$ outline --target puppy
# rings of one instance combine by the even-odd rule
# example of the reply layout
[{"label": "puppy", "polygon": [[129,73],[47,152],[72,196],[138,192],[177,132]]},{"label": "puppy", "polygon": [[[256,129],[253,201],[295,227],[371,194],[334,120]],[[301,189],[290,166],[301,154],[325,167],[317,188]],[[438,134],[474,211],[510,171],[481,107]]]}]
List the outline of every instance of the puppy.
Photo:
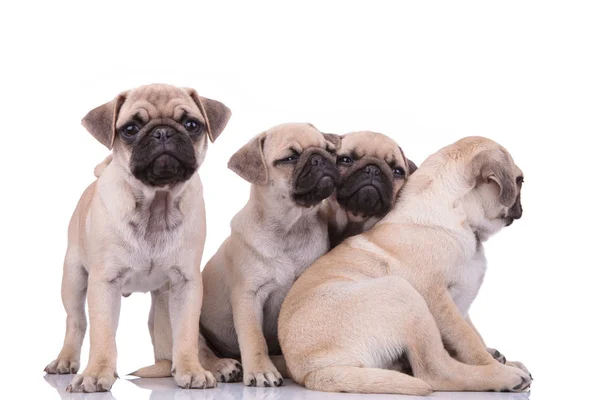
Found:
[{"label": "puppy", "polygon": [[[234,358],[242,358],[244,384],[251,386],[278,386],[282,384],[282,376],[268,355],[282,354],[277,339],[277,320],[281,304],[293,282],[304,270],[329,249],[326,213],[323,201],[333,193],[339,181],[339,174],[335,166],[335,151],[340,142],[337,135],[324,135],[311,124],[280,124],[257,136],[232,156],[228,164],[229,168],[252,184],[248,204],[231,220],[231,235],[208,262],[203,271],[205,301],[202,306],[200,360],[221,381],[237,381],[242,373],[239,364]],[[150,377],[164,376],[169,370],[167,363],[158,363],[135,372],[135,376]]]},{"label": "puppy", "polygon": [[341,180],[335,195],[328,199],[328,221],[331,246],[334,247],[346,238],[363,232],[371,228],[394,206],[400,190],[408,178],[417,168],[413,162],[406,158],[401,148],[390,138],[380,133],[363,131],[346,134],[341,137],[341,143],[337,158],[337,167],[340,172]]},{"label": "puppy", "polygon": [[[369,231],[348,239],[313,264],[296,282],[282,305],[279,322],[279,340],[292,379],[308,388],[321,391],[425,395],[433,391],[522,391],[529,387],[532,377],[524,370],[498,362],[487,352],[482,340],[469,323],[468,312],[482,282],[486,266],[482,242],[521,216],[520,191],[524,176],[506,150],[491,140],[479,137],[468,137],[444,148],[428,158],[408,180],[394,209]],[[410,366],[413,376],[399,372],[405,362]],[[456,359],[450,356],[444,345],[451,349]]]},{"label": "puppy", "polygon": [[115,332],[117,328],[121,297],[131,293],[152,291],[153,305],[159,297],[166,298],[173,330],[173,365],[177,384],[182,387],[200,388],[215,386],[215,380],[211,373],[203,369],[198,360],[198,328],[202,297],[202,284],[200,265],[205,239],[205,215],[202,184],[196,171],[204,160],[209,140],[214,141],[225,127],[230,116],[230,110],[220,102],[201,97],[194,90],[156,84],[141,87],[118,95],[114,100],[89,112],[81,122],[93,136],[113,152],[95,171],[99,178],[85,190],[75,210],[69,226],[69,237],[63,272],[62,297],[67,316],[67,328],[63,347],[57,358],[46,367],[46,372],[52,374],[76,373],[79,368],[80,352],[86,329],[85,302],[87,292],[91,345],[89,363],[83,373],[74,377],[67,391],[92,392],[110,390],[117,376]]}]

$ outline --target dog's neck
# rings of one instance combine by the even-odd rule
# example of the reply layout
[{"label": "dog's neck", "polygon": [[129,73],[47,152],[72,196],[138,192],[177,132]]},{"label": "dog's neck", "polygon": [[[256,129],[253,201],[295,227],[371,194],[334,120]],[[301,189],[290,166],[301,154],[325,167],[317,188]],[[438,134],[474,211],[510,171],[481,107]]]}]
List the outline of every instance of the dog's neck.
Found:
[{"label": "dog's neck", "polygon": [[[169,186],[161,187],[153,187],[146,185],[134,177],[129,170],[117,162],[112,161],[106,167],[98,179],[98,184],[102,192],[110,194],[115,192],[106,187],[107,191],[102,188],[107,185],[121,185],[125,190],[117,192],[120,193],[128,193],[131,195],[124,198],[106,200],[107,208],[113,201],[125,202],[127,206],[117,208],[126,214],[135,214],[141,210],[145,210],[151,213],[160,210],[161,213],[168,212],[168,209],[177,206],[189,187],[190,182],[192,179]],[[158,203],[161,207],[155,207]],[[120,217],[126,217],[125,214]]]},{"label": "dog's neck", "polygon": [[471,188],[458,182],[445,182],[442,176],[428,175],[418,169],[402,189],[398,200],[395,206],[380,223],[409,223],[421,225],[437,226],[446,230],[459,231],[473,236],[476,230],[469,219],[469,215],[464,208],[464,199]]},{"label": "dog's neck", "polygon": [[327,207],[329,227],[329,234],[332,248],[334,247],[346,238],[352,236],[359,234],[370,229],[379,221],[384,217],[370,216],[366,216],[356,215],[342,208],[335,198],[333,196],[327,200]]},{"label": "dog's neck", "polygon": [[320,205],[309,207],[304,207],[297,204],[292,200],[290,195],[283,195],[277,192],[268,186],[262,186],[252,185],[251,190],[250,198],[246,206],[250,208],[251,213],[266,226],[274,228],[273,232],[292,231],[297,225],[305,225],[306,222],[319,220],[319,213],[324,211]]}]

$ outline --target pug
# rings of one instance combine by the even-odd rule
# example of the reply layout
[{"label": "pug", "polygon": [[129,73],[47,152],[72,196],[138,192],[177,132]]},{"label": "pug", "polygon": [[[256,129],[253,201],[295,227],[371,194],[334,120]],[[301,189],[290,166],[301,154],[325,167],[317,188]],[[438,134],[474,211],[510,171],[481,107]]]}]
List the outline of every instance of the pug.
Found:
[{"label": "pug", "polygon": [[400,191],[406,180],[417,168],[414,162],[406,158],[403,151],[396,142],[384,134],[368,131],[352,132],[341,137],[341,143],[337,158],[337,166],[341,176],[341,181],[334,196],[328,199],[328,220],[330,243],[333,248],[346,238],[363,232],[373,227],[375,223],[385,216],[395,204]]},{"label": "pug", "polygon": [[[281,358],[271,360],[270,355],[281,354],[277,336],[277,320],[281,304],[293,282],[304,270],[329,249],[325,200],[333,193],[339,181],[335,152],[339,144],[339,136],[323,134],[310,124],[290,123],[276,126],[257,136],[233,155],[227,166],[251,184],[249,202],[231,221],[231,235],[208,262],[203,271],[205,301],[202,306],[200,360],[221,381],[235,382],[242,376],[241,367],[235,359],[241,357],[244,384],[248,386],[280,386],[284,381],[273,361],[283,365]],[[158,363],[135,372],[135,376],[150,377],[164,376],[169,370],[169,363]]]},{"label": "pug", "polygon": [[[406,183],[396,206],[370,230],[347,239],[308,268],[292,287],[281,308],[279,323],[279,339],[288,370],[295,382],[318,391],[426,395],[433,391],[524,391],[531,385],[531,375],[517,363],[503,364],[490,355],[468,317],[470,306],[480,287],[487,266],[482,242],[523,216],[520,197],[523,174],[505,149],[490,139],[470,136],[444,148],[426,159]],[[413,374],[401,373],[407,364]]]},{"label": "pug", "polygon": [[[83,373],[75,376],[66,390],[73,392],[94,392],[110,390],[117,376],[115,332],[117,328],[121,298],[135,292],[152,292],[153,304],[161,297],[168,303],[168,314],[172,327],[174,381],[183,388],[201,388],[215,386],[215,380],[212,374],[204,369],[195,355],[198,351],[198,328],[202,297],[202,281],[200,265],[205,239],[205,214],[202,185],[197,170],[204,160],[209,140],[213,143],[224,129],[231,115],[230,110],[220,102],[199,96],[195,90],[160,84],[153,84],[121,93],[113,100],[90,111],[82,121],[85,128],[113,153],[95,171],[98,178],[83,193],[69,224],[68,246],[63,268],[62,297],[67,316],[67,328],[63,347],[58,356],[44,370],[50,374],[76,373],[79,368],[80,352],[86,329],[85,301],[87,294],[91,343],[89,363]],[[149,318],[151,327],[153,323],[153,310]]]}]

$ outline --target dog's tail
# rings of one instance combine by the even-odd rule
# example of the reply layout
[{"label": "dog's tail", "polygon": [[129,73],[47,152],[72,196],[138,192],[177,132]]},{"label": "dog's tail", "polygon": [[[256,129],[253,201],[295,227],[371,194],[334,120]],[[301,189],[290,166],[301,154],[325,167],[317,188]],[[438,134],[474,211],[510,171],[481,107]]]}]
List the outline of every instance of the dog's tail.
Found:
[{"label": "dog's tail", "polygon": [[348,366],[331,366],[307,374],[304,381],[304,385],[309,389],[320,391],[333,392],[380,394],[427,395],[432,393],[432,389],[425,381],[397,371],[383,369]]},{"label": "dog's tail", "polygon": [[170,360],[158,360],[154,365],[141,368],[127,375],[130,375],[142,378],[152,378],[171,377],[172,375],[171,371],[172,363]]},{"label": "dog's tail", "polygon": [[100,176],[107,166],[109,165],[113,158],[112,154],[109,154],[101,163],[96,166],[94,170],[94,174],[96,177],[100,177]]}]

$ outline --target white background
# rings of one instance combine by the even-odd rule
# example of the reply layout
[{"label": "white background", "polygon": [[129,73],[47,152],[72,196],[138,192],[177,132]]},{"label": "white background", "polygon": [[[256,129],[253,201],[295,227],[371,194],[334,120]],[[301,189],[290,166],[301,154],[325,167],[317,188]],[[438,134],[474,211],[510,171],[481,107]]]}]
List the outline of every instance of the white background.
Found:
[{"label": "white background", "polygon": [[[68,221],[82,191],[93,179],[93,168],[108,152],[79,124],[82,117],[92,108],[112,99],[119,91],[155,81],[196,88],[200,94],[226,103],[234,113],[229,125],[210,150],[200,172],[205,188],[208,231],[204,264],[229,233],[229,220],[247,201],[249,185],[225,167],[230,155],[256,134],[276,124],[291,121],[310,121],[323,131],[338,133],[367,129],[386,133],[395,139],[417,164],[441,147],[467,135],[485,135],[506,146],[525,173],[523,196],[524,217],[485,244],[490,268],[471,315],[488,343],[512,359],[523,361],[535,376],[530,399],[547,399],[586,393],[598,380],[598,232],[598,136],[600,132],[600,15],[598,3],[573,1],[433,2],[295,2],[160,2],[77,2],[4,2],[0,9],[1,59],[1,235],[1,398],[13,393],[32,398],[59,397],[44,380],[42,370],[57,355],[63,340],[65,315],[60,298],[60,284]],[[148,294],[135,294],[123,301],[117,341],[119,350],[118,371],[121,376],[153,361],[146,321],[150,298]],[[120,380],[113,391],[116,398],[148,398],[148,393]],[[89,345],[86,337],[81,368],[86,364]]]}]

